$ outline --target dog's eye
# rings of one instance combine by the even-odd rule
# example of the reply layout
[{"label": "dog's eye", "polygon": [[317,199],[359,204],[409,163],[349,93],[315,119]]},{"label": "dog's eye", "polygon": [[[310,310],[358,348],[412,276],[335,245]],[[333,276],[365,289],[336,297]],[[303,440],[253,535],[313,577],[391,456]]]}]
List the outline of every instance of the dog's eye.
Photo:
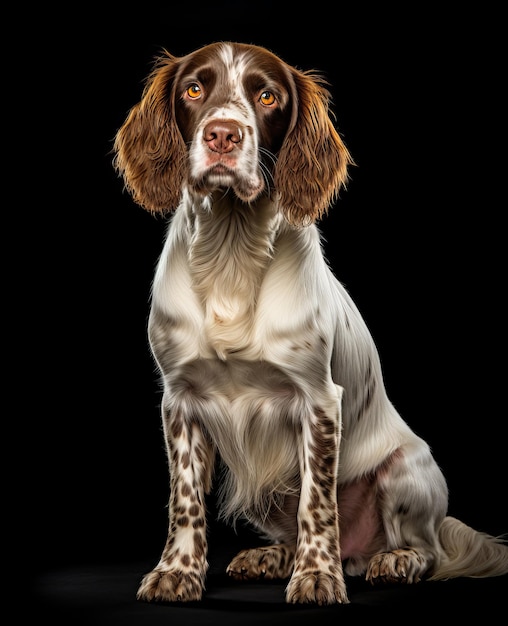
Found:
[{"label": "dog's eye", "polygon": [[197,99],[201,97],[202,95],[202,91],[200,86],[196,83],[191,83],[186,89],[186,95],[191,99]]},{"label": "dog's eye", "polygon": [[266,90],[261,93],[259,100],[264,106],[272,106],[276,104],[276,98],[274,94],[270,91]]}]

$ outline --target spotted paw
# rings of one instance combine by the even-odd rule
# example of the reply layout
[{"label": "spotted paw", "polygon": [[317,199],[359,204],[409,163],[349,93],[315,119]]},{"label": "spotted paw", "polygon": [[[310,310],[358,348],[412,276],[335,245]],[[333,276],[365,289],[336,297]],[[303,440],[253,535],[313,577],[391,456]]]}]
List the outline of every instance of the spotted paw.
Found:
[{"label": "spotted paw", "polygon": [[338,603],[345,604],[349,603],[346,590],[345,584],[342,578],[317,571],[305,572],[293,575],[286,589],[286,601],[289,603],[315,603],[319,605],[329,605]]},{"label": "spotted paw", "polygon": [[375,555],[369,562],[366,574],[366,580],[372,583],[381,582],[386,582],[390,583],[394,582],[411,584],[419,582],[422,576],[428,567],[427,563],[423,556],[415,550],[411,549],[401,549]]},{"label": "spotted paw", "polygon": [[144,576],[137,593],[137,599],[148,602],[180,602],[197,601],[202,598],[203,588],[203,581],[201,576],[195,572],[184,572],[180,570],[162,570],[157,568]]},{"label": "spotted paw", "polygon": [[252,549],[243,550],[234,557],[227,568],[227,574],[237,580],[244,580],[248,579],[255,580],[264,578],[269,579],[277,579],[289,577],[293,566],[294,550],[292,547],[282,544],[268,546]]}]

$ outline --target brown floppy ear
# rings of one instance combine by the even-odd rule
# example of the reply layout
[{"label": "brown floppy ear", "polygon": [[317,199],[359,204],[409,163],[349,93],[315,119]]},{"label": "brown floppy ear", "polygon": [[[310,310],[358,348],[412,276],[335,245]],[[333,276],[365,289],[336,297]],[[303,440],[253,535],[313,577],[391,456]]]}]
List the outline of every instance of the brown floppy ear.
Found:
[{"label": "brown floppy ear", "polygon": [[340,189],[347,184],[348,176],[348,166],[355,163],[332,123],[329,110],[330,93],[324,86],[324,81],[318,76],[309,72],[301,72],[292,68],[291,73],[295,84],[294,115],[294,125],[287,133],[277,159],[274,177],[275,188],[278,192],[282,211],[289,222],[295,225],[306,225],[312,223],[326,213],[330,205],[338,196]]},{"label": "brown floppy ear", "polygon": [[126,189],[140,206],[151,212],[167,212],[175,209],[180,201],[182,183],[186,175],[186,150],[184,141],[175,121],[174,109],[173,83],[179,64],[179,59],[167,53],[159,58],[152,72],[147,79],[140,102],[131,109],[124,123],[116,134],[113,150],[114,156],[113,164],[118,173],[123,177]]}]

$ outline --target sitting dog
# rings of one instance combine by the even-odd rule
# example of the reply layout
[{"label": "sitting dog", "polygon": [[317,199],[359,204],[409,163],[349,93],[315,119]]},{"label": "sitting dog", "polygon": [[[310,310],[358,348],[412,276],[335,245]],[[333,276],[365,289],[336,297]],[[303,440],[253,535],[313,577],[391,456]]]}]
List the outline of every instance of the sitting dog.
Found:
[{"label": "sitting dog", "polygon": [[135,202],[150,212],[170,215],[168,233],[155,274],[148,331],[150,342],[163,382],[162,417],[169,464],[170,490],[168,538],[159,563],[141,582],[137,598],[148,601],[192,601],[201,599],[208,565],[205,496],[212,488],[217,457],[222,463],[217,485],[221,516],[234,522],[239,517],[249,521],[271,544],[239,552],[227,569],[233,579],[288,578],[286,602],[328,604],[349,602],[344,575],[364,575],[367,580],[412,583],[456,577],[490,577],[508,573],[508,548],[502,538],[484,534],[447,515],[447,484],[425,441],[413,432],[387,398],[377,350],[359,311],[324,259],[318,224],[347,183],[353,159],[330,118],[330,93],[318,73],[297,70],[263,47],[229,42],[210,44],[180,58],[164,51],[148,77],[139,103],[130,110],[114,141],[114,166]]}]

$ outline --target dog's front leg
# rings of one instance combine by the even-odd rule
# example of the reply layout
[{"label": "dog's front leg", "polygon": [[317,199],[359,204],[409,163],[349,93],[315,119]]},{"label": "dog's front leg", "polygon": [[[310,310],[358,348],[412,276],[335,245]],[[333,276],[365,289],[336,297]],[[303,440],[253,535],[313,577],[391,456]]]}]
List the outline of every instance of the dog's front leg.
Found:
[{"label": "dog's front leg", "polygon": [[301,476],[301,490],[298,511],[298,539],[293,573],[286,590],[286,601],[293,603],[316,603],[321,605],[339,603],[348,603],[340,553],[337,501],[337,475],[341,421],[340,397],[343,391],[339,387],[339,405],[335,408],[325,410],[316,406],[311,416],[303,419],[299,449],[299,457]]},{"label": "dog's front leg", "polygon": [[165,411],[164,426],[170,469],[169,529],[166,544],[158,565],[143,578],[137,594],[138,599],[148,601],[195,601],[201,599],[208,565],[207,552],[205,494],[209,491],[213,464],[213,450],[204,437],[200,427],[197,423],[185,418],[182,413],[173,408],[172,412]]}]

